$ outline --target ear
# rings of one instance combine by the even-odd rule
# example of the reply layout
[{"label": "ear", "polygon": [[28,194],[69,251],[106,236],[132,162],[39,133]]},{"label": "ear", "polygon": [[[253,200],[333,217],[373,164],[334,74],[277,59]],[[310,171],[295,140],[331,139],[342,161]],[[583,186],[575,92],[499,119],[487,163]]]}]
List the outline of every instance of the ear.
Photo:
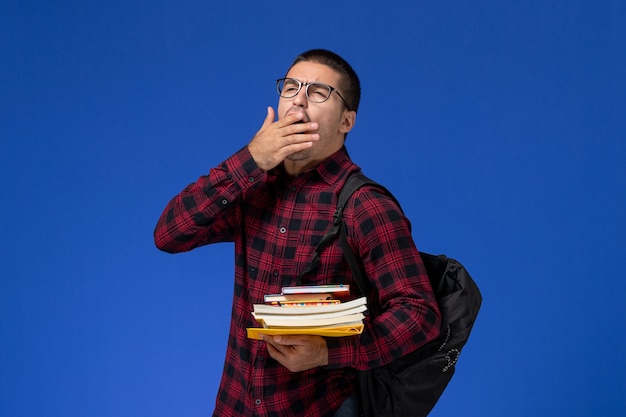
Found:
[{"label": "ear", "polygon": [[346,134],[351,131],[355,124],[356,120],[356,112],[354,111],[344,110],[339,131]]}]

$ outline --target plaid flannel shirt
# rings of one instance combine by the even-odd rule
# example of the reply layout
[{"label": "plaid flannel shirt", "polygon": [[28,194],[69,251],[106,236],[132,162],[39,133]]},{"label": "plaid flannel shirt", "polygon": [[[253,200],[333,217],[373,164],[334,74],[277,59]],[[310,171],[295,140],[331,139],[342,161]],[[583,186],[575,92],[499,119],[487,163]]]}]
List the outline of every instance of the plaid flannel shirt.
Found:
[{"label": "plaid flannel shirt", "polygon": [[[363,187],[353,195],[344,212],[350,245],[361,260],[374,289],[368,298],[377,306],[372,323],[366,317],[364,333],[360,336],[327,339],[329,360],[328,366],[292,373],[270,357],[264,342],[248,339],[245,328],[257,326],[251,314],[253,303],[262,303],[264,294],[280,293],[282,286],[295,285],[296,278],[307,267],[317,243],[330,228],[339,193],[349,173],[359,170],[343,148],[315,168],[291,180],[280,167],[266,173],[258,168],[246,147],[188,186],[168,203],[155,229],[155,245],[167,252],[181,252],[214,242],[235,242],[235,286],[229,338],[223,373],[213,416],[331,416],[355,390],[357,371],[386,364],[436,338],[439,332],[440,316],[428,279],[411,235],[409,222],[392,200],[379,189],[369,186]],[[343,281],[357,290],[337,241],[322,253],[320,268],[304,277],[304,284],[313,285]]]}]

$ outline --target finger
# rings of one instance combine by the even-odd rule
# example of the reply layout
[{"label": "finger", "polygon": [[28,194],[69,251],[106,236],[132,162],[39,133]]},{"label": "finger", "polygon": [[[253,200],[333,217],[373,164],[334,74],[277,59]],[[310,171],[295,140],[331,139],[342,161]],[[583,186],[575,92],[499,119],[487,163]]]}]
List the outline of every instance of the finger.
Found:
[{"label": "finger", "polygon": [[282,351],[285,347],[280,343],[275,340],[275,336],[276,338],[277,336],[266,335],[262,335],[262,339],[267,343],[268,349],[273,349],[278,351]]},{"label": "finger", "polygon": [[283,119],[278,120],[279,126],[280,128],[300,123],[303,119],[304,115],[299,112],[295,112],[297,113],[291,113],[282,118]]},{"label": "finger", "polygon": [[283,127],[283,131],[285,135],[295,134],[300,133],[307,133],[305,132],[311,133],[316,132],[318,128],[318,124],[315,122],[308,122],[304,123],[296,123]]},{"label": "finger", "polygon": [[321,336],[311,335],[277,335],[273,336],[273,340],[274,344],[279,344],[281,345],[294,347],[307,345],[318,342],[323,339]]},{"label": "finger", "polygon": [[296,372],[305,369],[299,369],[297,365],[294,364],[293,359],[289,355],[275,347],[269,343],[267,345],[269,354],[272,358],[292,372]]},{"label": "finger", "polygon": [[278,336],[273,336],[273,342],[276,344],[288,346],[292,346],[302,344],[301,339],[301,338],[297,336],[281,335],[276,335]]},{"label": "finger", "polygon": [[282,138],[280,143],[281,151],[292,151],[294,152],[310,146],[316,141],[319,140],[319,134],[303,133],[298,134],[293,134],[286,136]]},{"label": "finger", "polygon": [[280,361],[283,360],[286,356],[292,349],[290,346],[286,346],[279,344],[277,344],[272,341],[268,340],[267,343],[267,348],[270,355],[273,358]]},{"label": "finger", "polygon": [[274,122],[275,114],[274,110],[271,106],[267,106],[267,113],[261,128],[262,129],[270,125]]},{"label": "finger", "polygon": [[284,357],[284,354],[278,350],[275,346],[270,343],[267,343],[267,347],[268,351],[270,357],[280,362]]}]

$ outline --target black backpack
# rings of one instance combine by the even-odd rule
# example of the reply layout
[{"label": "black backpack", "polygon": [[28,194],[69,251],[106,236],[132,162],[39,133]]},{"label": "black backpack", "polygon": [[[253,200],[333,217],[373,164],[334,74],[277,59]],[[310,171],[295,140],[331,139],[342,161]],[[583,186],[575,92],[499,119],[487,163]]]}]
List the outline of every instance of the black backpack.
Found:
[{"label": "black backpack", "polygon": [[[455,260],[442,255],[437,256],[419,252],[427,272],[442,315],[441,333],[438,338],[419,349],[384,366],[359,373],[359,393],[363,417],[415,417],[426,416],[433,408],[451,379],[462,348],[466,343],[482,302],[482,297],[477,286],[463,266]],[[342,219],[342,212],[349,198],[356,190],[365,185],[373,185],[381,189],[397,202],[394,197],[386,188],[370,179],[360,172],[351,174],[340,193],[331,231],[324,236],[316,248],[312,264],[313,269],[319,262],[319,255],[325,247],[339,236],[346,260],[350,266],[354,278],[362,294],[368,295],[369,281],[363,278],[357,260],[346,239],[346,226]]]}]

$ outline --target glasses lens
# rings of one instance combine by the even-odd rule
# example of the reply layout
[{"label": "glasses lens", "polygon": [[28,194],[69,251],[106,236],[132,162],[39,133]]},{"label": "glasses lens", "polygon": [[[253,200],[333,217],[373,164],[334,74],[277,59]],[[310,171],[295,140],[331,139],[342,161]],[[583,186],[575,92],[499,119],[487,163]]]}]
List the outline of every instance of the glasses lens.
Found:
[{"label": "glasses lens", "polygon": [[309,100],[313,102],[320,103],[326,101],[329,97],[332,91],[331,87],[325,84],[317,83],[312,83],[308,85],[308,89],[307,91]]},{"label": "glasses lens", "polygon": [[294,79],[287,78],[279,80],[277,86],[278,92],[282,97],[289,98],[293,97],[298,94],[301,85],[299,81]]}]

